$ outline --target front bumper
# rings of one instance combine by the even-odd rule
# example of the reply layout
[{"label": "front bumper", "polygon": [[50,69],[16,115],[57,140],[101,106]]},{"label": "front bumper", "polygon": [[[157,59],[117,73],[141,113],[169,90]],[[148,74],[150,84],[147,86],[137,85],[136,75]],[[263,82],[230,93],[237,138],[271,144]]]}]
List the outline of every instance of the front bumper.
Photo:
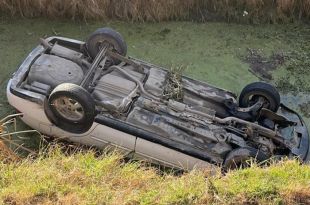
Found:
[{"label": "front bumper", "polygon": [[[307,160],[309,153],[309,143],[310,143],[308,130],[306,125],[304,121],[300,115],[294,111],[282,104],[281,105],[278,113],[284,116],[291,121],[296,122],[296,124],[294,127],[294,131],[297,136],[297,141],[298,143],[291,149],[291,153],[295,156],[296,156],[303,161],[307,161],[308,159]],[[286,140],[290,140],[289,136],[287,136]]]}]

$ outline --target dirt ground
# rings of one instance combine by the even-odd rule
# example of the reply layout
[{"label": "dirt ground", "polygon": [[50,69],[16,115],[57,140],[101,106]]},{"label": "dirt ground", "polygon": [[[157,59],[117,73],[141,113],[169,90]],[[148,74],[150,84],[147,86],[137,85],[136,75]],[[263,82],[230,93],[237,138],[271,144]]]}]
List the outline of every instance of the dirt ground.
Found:
[{"label": "dirt ground", "polygon": [[260,79],[265,81],[269,81],[273,80],[272,72],[284,64],[288,57],[284,55],[286,54],[280,53],[274,53],[270,56],[268,57],[262,56],[261,51],[254,49],[250,49],[249,47],[248,51],[248,55],[245,57],[244,61],[249,64],[250,68],[249,71],[253,73],[255,75]]}]

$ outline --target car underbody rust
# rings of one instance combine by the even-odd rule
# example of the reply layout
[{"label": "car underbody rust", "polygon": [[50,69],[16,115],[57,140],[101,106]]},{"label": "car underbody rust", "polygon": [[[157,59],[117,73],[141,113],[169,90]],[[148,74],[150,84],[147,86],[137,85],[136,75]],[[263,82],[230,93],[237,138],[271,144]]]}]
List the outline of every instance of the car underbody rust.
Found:
[{"label": "car underbody rust", "polygon": [[[307,130],[302,120],[297,114],[280,103],[280,95],[272,85],[261,82],[253,83],[245,87],[238,99],[235,94],[223,89],[186,77],[181,74],[182,67],[169,70],[131,57],[126,57],[127,46],[120,34],[111,29],[103,28],[96,31],[87,39],[86,43],[69,39],[57,37],[40,40],[41,44],[28,57],[10,82],[9,93],[42,105],[45,101],[44,114],[53,127],[48,128],[49,134],[56,135],[61,132],[57,129],[73,134],[80,135],[88,133],[85,142],[101,147],[102,145],[92,140],[93,132],[104,127],[119,131],[125,135],[135,136],[136,144],[139,138],[214,164],[223,165],[225,170],[233,167],[233,160],[240,159],[235,164],[240,165],[250,158],[255,158],[260,161],[275,156],[285,156],[300,157],[303,161],[308,152],[309,138]],[[155,158],[153,149],[152,154],[140,153],[151,158]],[[105,140],[102,132],[102,141],[114,141],[113,139]],[[137,144],[132,151],[139,152]],[[111,143],[117,146],[127,146],[123,144]],[[69,139],[78,140],[73,137]]]}]

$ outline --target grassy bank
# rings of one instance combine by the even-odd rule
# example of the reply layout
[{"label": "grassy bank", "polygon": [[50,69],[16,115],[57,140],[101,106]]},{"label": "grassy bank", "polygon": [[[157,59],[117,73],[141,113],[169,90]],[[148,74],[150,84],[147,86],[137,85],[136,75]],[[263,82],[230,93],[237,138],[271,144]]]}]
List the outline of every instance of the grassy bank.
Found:
[{"label": "grassy bank", "polygon": [[308,204],[310,200],[309,186],[310,178],[310,166],[300,165],[295,161],[286,161],[263,169],[255,167],[248,169],[231,172],[224,176],[217,175],[210,176],[207,170],[201,171],[193,171],[179,176],[165,173],[160,173],[155,169],[136,162],[128,163],[123,163],[119,155],[113,154],[96,158],[92,152],[82,153],[66,156],[57,149],[50,153],[48,157],[35,160],[27,160],[20,163],[10,164],[0,164],[0,200],[5,204],[118,204]]},{"label": "grassy bank", "polygon": [[90,0],[86,1],[78,0],[56,0],[52,1],[46,0],[0,0],[0,12],[8,14],[12,16],[33,17],[40,17],[76,19],[91,20],[89,19],[104,20],[109,20],[113,19],[129,21],[137,21],[141,22],[148,21],[156,22],[170,20],[208,21],[217,20],[221,20],[231,22],[258,23],[284,23],[299,20],[309,21],[310,15],[310,0],[278,0],[274,1],[266,0],[237,0],[233,1],[221,0],[157,0],[136,0],[132,1],[124,0]]}]

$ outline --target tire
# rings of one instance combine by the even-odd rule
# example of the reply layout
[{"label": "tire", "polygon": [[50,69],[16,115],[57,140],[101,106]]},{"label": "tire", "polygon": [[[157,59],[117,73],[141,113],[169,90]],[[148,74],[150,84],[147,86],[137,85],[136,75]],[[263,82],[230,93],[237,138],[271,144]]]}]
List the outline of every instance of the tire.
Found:
[{"label": "tire", "polygon": [[268,103],[266,107],[264,107],[276,113],[280,106],[280,95],[276,88],[270,84],[262,82],[255,82],[246,86],[241,92],[239,98],[239,106],[244,108],[247,107],[251,106],[251,100],[254,96],[257,97],[264,97],[265,99]]},{"label": "tire", "polygon": [[258,150],[254,148],[250,147],[246,147],[242,148],[239,148],[235,149],[228,153],[223,163],[222,169],[226,172],[229,170],[235,170],[233,169],[244,168],[249,167],[249,163],[252,159],[255,162],[261,162],[268,159],[268,157],[264,154]]},{"label": "tire", "polygon": [[73,84],[68,83],[64,83],[59,85],[53,90],[48,99],[47,104],[45,107],[45,112],[50,120],[57,126],[62,129],[69,132],[78,133],[83,133],[89,130],[93,123],[96,114],[95,107],[95,103],[91,96],[85,89],[80,86]]},{"label": "tire", "polygon": [[[91,58],[93,59],[96,57],[100,50],[100,46],[105,42],[109,45],[112,50],[123,56],[126,56],[127,52],[127,45],[124,39],[120,33],[110,28],[99,28],[88,37],[86,41],[86,48]],[[118,64],[120,61],[116,59],[113,59],[114,63],[114,64]]]}]

